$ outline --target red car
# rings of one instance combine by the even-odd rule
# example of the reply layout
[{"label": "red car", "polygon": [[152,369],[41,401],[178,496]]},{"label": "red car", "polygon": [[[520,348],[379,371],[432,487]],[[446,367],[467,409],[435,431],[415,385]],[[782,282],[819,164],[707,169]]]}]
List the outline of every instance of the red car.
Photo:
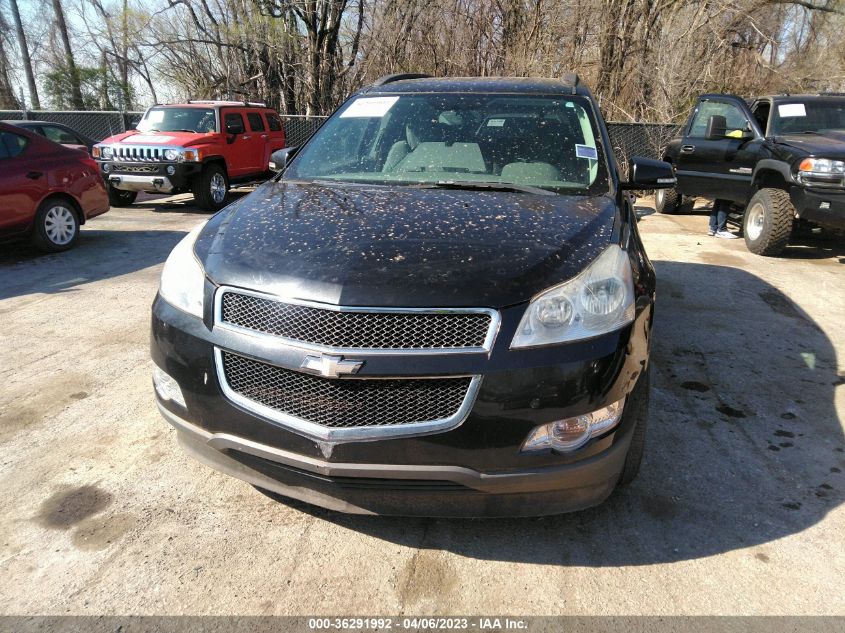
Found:
[{"label": "red car", "polygon": [[67,148],[28,130],[0,123],[0,240],[30,237],[38,249],[53,252],[65,250],[73,246],[78,237],[80,226],[88,220],[109,210],[108,194],[95,161],[80,150]]}]

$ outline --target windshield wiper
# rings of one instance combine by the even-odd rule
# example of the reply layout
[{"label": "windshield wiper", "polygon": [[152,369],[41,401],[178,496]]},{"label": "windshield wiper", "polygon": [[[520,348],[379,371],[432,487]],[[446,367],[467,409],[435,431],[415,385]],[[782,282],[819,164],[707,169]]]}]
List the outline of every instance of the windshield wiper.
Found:
[{"label": "windshield wiper", "polygon": [[420,189],[431,188],[465,190],[485,190],[509,192],[532,193],[532,194],[554,196],[554,192],[538,187],[507,182],[473,181],[438,181],[430,183],[418,183],[407,186]]},{"label": "windshield wiper", "polygon": [[188,129],[175,129],[170,131],[181,132],[196,133],[196,130]]}]

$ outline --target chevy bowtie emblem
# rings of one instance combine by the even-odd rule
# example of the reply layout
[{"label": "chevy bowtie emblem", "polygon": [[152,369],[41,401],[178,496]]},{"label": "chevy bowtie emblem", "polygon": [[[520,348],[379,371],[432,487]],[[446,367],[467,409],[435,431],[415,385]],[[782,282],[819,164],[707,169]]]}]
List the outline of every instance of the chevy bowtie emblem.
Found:
[{"label": "chevy bowtie emblem", "polygon": [[348,375],[357,373],[364,364],[364,361],[346,360],[342,356],[328,355],[324,354],[319,356],[307,356],[301,364],[301,368],[309,372],[328,377],[338,377],[342,375]]}]

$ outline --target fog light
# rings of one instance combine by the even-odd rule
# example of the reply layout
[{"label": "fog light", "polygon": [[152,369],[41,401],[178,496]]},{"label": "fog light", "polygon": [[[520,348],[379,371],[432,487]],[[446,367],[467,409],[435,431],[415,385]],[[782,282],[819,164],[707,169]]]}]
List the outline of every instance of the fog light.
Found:
[{"label": "fog light", "polygon": [[105,162],[102,166],[102,170],[104,173],[108,173],[111,171],[112,167],[110,164],[106,163]]},{"label": "fog light", "polygon": [[171,166],[167,166],[166,171],[168,175],[173,175],[175,172],[176,171],[174,166],[170,165]]},{"label": "fog light", "polygon": [[183,395],[179,386],[174,379],[156,365],[153,370],[153,380],[155,389],[157,393],[162,400],[169,400],[183,407],[187,407]]},{"label": "fog light", "polygon": [[536,427],[530,432],[522,447],[521,452],[533,452],[551,449],[561,452],[572,451],[584,445],[592,437],[602,434],[616,425],[619,421],[624,408],[624,398],[606,407],[583,415],[552,422]]}]

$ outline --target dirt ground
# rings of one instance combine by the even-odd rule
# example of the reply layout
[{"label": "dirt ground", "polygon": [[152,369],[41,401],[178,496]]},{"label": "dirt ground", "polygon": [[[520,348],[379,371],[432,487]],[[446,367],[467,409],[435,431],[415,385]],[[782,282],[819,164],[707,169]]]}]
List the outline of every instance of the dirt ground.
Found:
[{"label": "dirt ground", "polygon": [[845,363],[845,242],[808,236],[777,260],[749,255],[742,240],[728,241],[706,237],[706,214],[673,217],[654,214],[647,201],[640,201],[641,231],[658,275],[652,406],[646,456],[639,480],[598,509],[546,519],[481,521],[355,517],[271,500],[246,484],[216,473],[185,457],[154,405],[148,351],[149,311],[164,258],[181,236],[206,217],[180,198],[149,200],[128,209],[115,209],[84,227],[77,249],[44,257],[24,245],[0,245],[0,482],[4,511],[0,520],[0,614],[785,614],[845,614],[845,494]]}]

